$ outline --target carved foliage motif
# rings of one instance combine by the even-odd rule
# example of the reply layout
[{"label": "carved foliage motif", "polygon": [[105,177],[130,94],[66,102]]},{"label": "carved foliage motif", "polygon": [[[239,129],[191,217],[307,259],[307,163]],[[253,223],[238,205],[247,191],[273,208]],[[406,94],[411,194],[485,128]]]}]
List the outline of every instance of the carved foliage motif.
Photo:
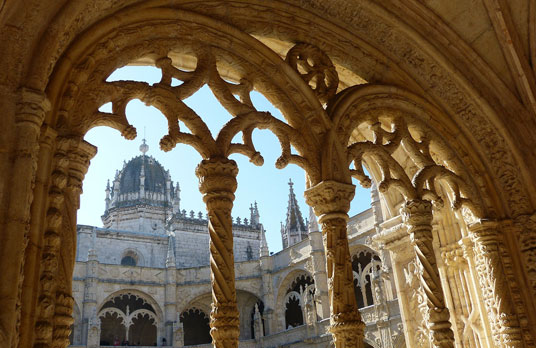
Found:
[{"label": "carved foliage motif", "polygon": [[498,346],[513,347],[523,347],[522,334],[518,319],[515,313],[512,302],[507,279],[506,279],[499,251],[499,236],[497,232],[497,223],[490,221],[485,221],[470,226],[472,240],[474,244],[474,254],[475,264],[477,269],[484,302],[488,311],[490,324],[492,330],[494,343]]},{"label": "carved foliage motif", "polygon": [[287,54],[286,59],[290,66],[300,74],[302,78],[314,91],[320,101],[327,103],[336,93],[339,81],[338,75],[334,66],[329,57],[317,47],[310,44],[300,43],[291,48]]},{"label": "carved foliage motif", "polygon": [[413,322],[415,323],[413,328],[407,328],[408,330],[414,330],[414,337],[413,335],[414,342],[429,342],[429,330],[426,323],[427,315],[426,296],[423,287],[420,286],[419,272],[420,273],[419,267],[415,260],[411,260],[403,270],[406,284],[409,294],[408,300],[409,306],[409,310],[414,316]]}]

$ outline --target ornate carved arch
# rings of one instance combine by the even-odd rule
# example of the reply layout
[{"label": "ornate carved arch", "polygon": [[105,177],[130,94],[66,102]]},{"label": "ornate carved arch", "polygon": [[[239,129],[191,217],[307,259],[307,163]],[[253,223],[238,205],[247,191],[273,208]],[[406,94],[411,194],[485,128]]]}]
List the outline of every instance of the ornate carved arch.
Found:
[{"label": "ornate carved arch", "polygon": [[[138,299],[151,306],[154,311],[155,318],[156,318],[158,323],[163,321],[163,314],[162,310],[156,301],[150,295],[138,290],[130,289],[122,289],[111,294],[106,297],[101,303],[98,307],[98,311],[99,313],[105,309],[103,308],[106,303],[120,297],[125,296],[133,296]],[[112,308],[114,307],[107,307]]]},{"label": "ornate carved arch", "polygon": [[[481,209],[494,209],[488,197],[493,197],[495,188],[491,186],[477,186],[476,181],[482,183],[486,174],[482,172],[482,163],[471,149],[469,141],[459,137],[459,128],[434,106],[414,94],[396,87],[388,86],[365,85],[343,91],[327,109],[339,131],[340,144],[350,144],[346,150],[339,149],[333,143],[331,151],[345,151],[348,162],[352,161],[356,164],[351,174],[365,186],[369,186],[371,182],[362,169],[365,156],[373,174],[379,174],[377,180],[379,191],[385,193],[389,187],[395,187],[407,199],[413,199],[418,196],[427,195],[434,201],[438,198],[434,188],[425,187],[427,183],[439,177],[448,181],[455,192],[458,201],[454,203],[458,209],[464,204],[469,204],[475,215],[481,217],[484,213]],[[405,163],[408,158],[414,163]],[[485,207],[483,197],[487,198]]]}]

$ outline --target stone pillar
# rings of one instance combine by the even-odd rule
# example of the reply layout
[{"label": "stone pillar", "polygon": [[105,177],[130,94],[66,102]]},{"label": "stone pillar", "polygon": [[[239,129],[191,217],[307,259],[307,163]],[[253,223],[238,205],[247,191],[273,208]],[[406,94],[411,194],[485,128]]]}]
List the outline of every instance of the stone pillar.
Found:
[{"label": "stone pillar", "polygon": [[333,181],[324,181],[305,191],[306,203],[311,206],[319,219],[322,229],[327,265],[328,290],[331,313],[330,320],[330,328],[336,348],[359,347],[364,347],[364,324],[358,311],[354,293],[353,274],[348,245],[347,232],[348,211],[350,207],[350,202],[355,193],[355,185],[345,184]]},{"label": "stone pillar", "polygon": [[438,268],[433,247],[432,221],[433,217],[432,210],[432,205],[430,201],[416,199],[405,202],[402,210],[404,221],[407,226],[410,239],[414,249],[416,265],[421,288],[425,297],[425,320],[430,331],[430,342],[433,347],[442,348],[454,348],[454,336],[449,319],[449,311],[446,305],[445,298],[443,292]]},{"label": "stone pillar", "polygon": [[317,309],[318,310],[318,314],[322,319],[330,317],[329,306],[328,285],[326,270],[326,265],[323,247],[322,235],[320,231],[309,231],[309,238],[311,245],[311,250],[312,272],[316,290],[315,297],[320,300],[320,304]]},{"label": "stone pillar", "polygon": [[74,137],[67,140],[69,147],[67,156],[69,163],[67,174],[67,184],[64,191],[64,195],[61,242],[59,255],[65,273],[62,282],[64,286],[56,291],[56,300],[54,318],[53,338],[51,344],[52,348],[62,348],[69,345],[69,337],[71,330],[71,325],[73,324],[72,309],[74,302],[72,295],[72,282],[76,253],[76,240],[77,236],[76,223],[76,215],[80,205],[80,196],[82,192],[82,183],[89,166],[91,158],[96,154],[96,148],[92,145],[80,138]]},{"label": "stone pillar", "polygon": [[239,315],[236,296],[234,265],[232,222],[231,211],[233,206],[234,194],[237,187],[236,177],[238,173],[238,167],[234,161],[219,157],[202,161],[195,170],[200,182],[200,191],[203,195],[203,199],[207,207],[209,222],[210,248],[210,262],[212,289],[211,334],[214,346],[218,348],[225,348],[238,347],[239,328]]},{"label": "stone pillar", "polygon": [[43,248],[41,258],[39,291],[36,317],[34,348],[40,348],[51,347],[53,336],[56,296],[56,292],[58,285],[58,276],[59,264],[61,260],[60,253],[63,214],[65,195],[65,187],[67,186],[69,165],[68,154],[70,145],[68,139],[64,138],[59,138],[56,144],[53,167],[51,175],[51,182],[48,195],[49,202],[46,214]]},{"label": "stone pillar", "polygon": [[[174,259],[171,263],[168,257],[166,264],[165,278],[166,276],[165,291],[165,300],[164,304],[165,312],[165,334],[167,345],[173,345],[173,323],[177,316],[177,310],[176,299],[177,293],[176,288],[177,280],[175,264]],[[169,243],[171,243],[173,239],[169,239]],[[157,338],[161,341],[161,337]]]},{"label": "stone pillar", "polygon": [[[86,264],[86,274],[84,282],[84,294],[82,314],[82,321],[83,325],[82,330],[82,343],[92,348],[91,342],[99,342],[100,337],[91,337],[100,332],[95,328],[99,320],[97,316],[97,291],[99,283],[98,276],[98,271],[99,263],[96,248],[96,231],[93,227],[92,236],[92,247],[88,251],[88,260]],[[92,331],[91,324],[93,324],[93,329]]]},{"label": "stone pillar", "polygon": [[[272,284],[272,271],[271,273],[273,267],[271,258],[268,254],[267,248],[265,253],[261,253],[259,261],[262,272],[262,298],[264,305],[263,317],[264,319],[264,332],[268,335],[273,333],[273,325],[271,321],[274,304],[274,298]],[[264,230],[262,233],[264,234]]]},{"label": "stone pillar", "polygon": [[19,347],[29,347],[33,341],[37,301],[38,288],[40,280],[39,275],[43,237],[43,227],[45,216],[48,197],[48,184],[53,152],[53,144],[57,134],[52,128],[42,125],[39,143],[39,155],[36,174],[34,192],[33,190],[34,200],[31,209],[31,224],[29,232],[28,244],[25,251],[24,272],[24,278],[22,296],[22,313],[21,324],[19,334],[20,339],[19,343]]},{"label": "stone pillar", "polygon": [[21,306],[22,289],[24,274],[24,254],[28,241],[28,234],[30,226],[30,208],[33,197],[33,188],[37,165],[37,159],[39,148],[38,140],[40,129],[46,113],[50,108],[50,104],[43,93],[23,88],[20,92],[15,119],[15,125],[13,129],[15,143],[11,175],[6,172],[5,192],[8,204],[5,208],[6,218],[0,238],[0,267],[2,271],[0,277],[0,305],[2,309],[0,313],[0,346],[11,347],[17,347],[19,338],[19,331],[21,320]]},{"label": "stone pillar", "polygon": [[424,332],[428,330],[419,330],[423,327],[422,322],[422,318],[417,299],[419,298],[416,287],[417,281],[413,271],[415,267],[414,254],[407,231],[407,226],[403,224],[401,215],[399,215],[383,222],[380,226],[380,234],[376,238],[376,242],[383,244],[385,249],[389,250],[392,263],[393,280],[400,309],[400,312],[403,325],[403,331],[407,347],[417,347],[419,344],[424,346],[423,340],[428,340],[427,337],[422,338],[415,333]]},{"label": "stone pillar", "polygon": [[499,247],[499,236],[497,230],[497,223],[489,220],[483,220],[469,226],[470,235],[474,245],[474,259],[483,298],[487,310],[494,343],[496,347],[524,347],[522,333],[519,321],[514,309],[507,279],[504,270],[501,259]]},{"label": "stone pillar", "polygon": [[183,324],[180,320],[180,315],[178,315],[176,320],[173,324],[173,339],[172,344],[174,348],[184,347],[184,331]]}]

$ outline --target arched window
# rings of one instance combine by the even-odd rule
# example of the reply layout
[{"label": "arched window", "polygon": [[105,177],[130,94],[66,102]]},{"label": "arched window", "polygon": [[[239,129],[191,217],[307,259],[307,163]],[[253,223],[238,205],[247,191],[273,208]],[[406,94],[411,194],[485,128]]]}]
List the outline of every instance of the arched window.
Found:
[{"label": "arched window", "polygon": [[210,334],[209,318],[204,312],[196,308],[192,308],[183,312],[180,317],[180,322],[183,323],[184,337],[184,345],[186,346],[204,344],[211,343],[212,341]]},{"label": "arched window", "polygon": [[309,286],[314,284],[314,280],[309,275],[301,275],[295,279],[288,290],[285,301],[285,328],[296,327],[304,324],[303,309],[303,295],[308,291],[314,292],[314,287]]},{"label": "arched window", "polygon": [[372,284],[374,273],[379,271],[381,267],[381,259],[375,254],[368,250],[363,250],[352,257],[352,266],[354,278],[354,287],[357,305],[360,308],[366,307],[374,304]]},{"label": "arched window", "polygon": [[128,255],[126,256],[124,256],[121,260],[121,265],[130,266],[136,266],[136,261],[132,256]]},{"label": "arched window", "polygon": [[132,250],[127,250],[123,252],[121,259],[121,265],[128,266],[136,266],[140,265],[140,257],[136,251]]},{"label": "arched window", "polygon": [[101,335],[100,339],[101,345],[115,345],[117,342],[122,345],[131,345],[154,346],[157,341],[157,319],[155,309],[145,299],[135,294],[129,293],[125,293],[117,296],[108,301],[103,305],[99,315],[101,322]]}]

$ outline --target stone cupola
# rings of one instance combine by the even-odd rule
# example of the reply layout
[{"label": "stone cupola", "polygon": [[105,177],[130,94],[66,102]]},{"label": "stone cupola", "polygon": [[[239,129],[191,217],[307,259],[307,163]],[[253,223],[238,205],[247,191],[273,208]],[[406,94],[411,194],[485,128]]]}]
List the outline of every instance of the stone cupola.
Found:
[{"label": "stone cupola", "polygon": [[[141,231],[148,230],[160,230],[161,232],[167,218],[173,213],[174,209],[179,209],[179,196],[180,190],[174,186],[169,173],[157,160],[147,154],[149,148],[144,138],[140,148],[141,155],[133,158],[124,164],[122,169],[116,172],[112,187],[106,186],[106,209],[102,218],[105,227],[109,228]],[[137,227],[129,223],[121,223],[136,218],[141,221]],[[144,222],[144,218],[150,220]]]}]

